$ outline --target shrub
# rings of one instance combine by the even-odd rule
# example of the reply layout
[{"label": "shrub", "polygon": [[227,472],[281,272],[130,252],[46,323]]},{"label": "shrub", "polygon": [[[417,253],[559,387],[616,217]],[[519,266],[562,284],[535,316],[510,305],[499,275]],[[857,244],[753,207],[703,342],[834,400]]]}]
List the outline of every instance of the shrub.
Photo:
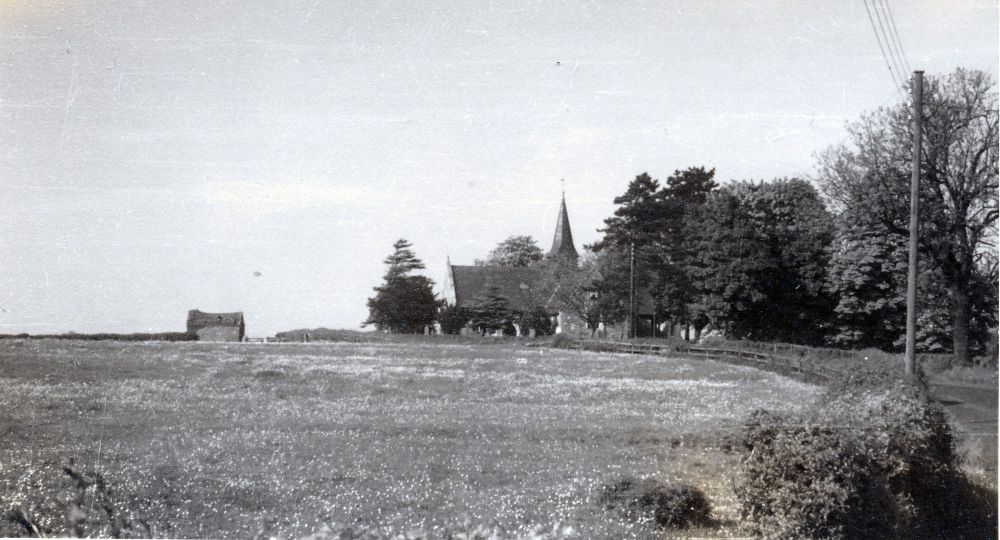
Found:
[{"label": "shrub", "polygon": [[677,529],[700,525],[709,525],[711,509],[708,500],[700,489],[687,485],[663,485],[651,479],[639,480],[631,478],[626,478],[612,484],[603,486],[597,501],[607,510],[618,510],[627,518],[641,521],[651,519],[661,527]]},{"label": "shrub", "polygon": [[926,400],[920,386],[899,380],[880,387],[875,384],[845,387],[842,395],[829,392],[819,406],[801,415],[779,415],[760,410],[752,414],[743,434],[742,445],[746,453],[735,486],[743,519],[749,523],[755,534],[776,538],[942,537],[979,537],[991,530],[995,537],[996,525],[985,519],[981,501],[975,500],[957,468],[950,427],[942,410]]},{"label": "shrub", "polygon": [[[898,381],[903,381],[902,368],[881,362],[873,362],[859,365],[852,369],[846,370],[828,381],[824,386],[824,393],[826,400],[842,400],[849,396],[857,397],[872,392],[880,391],[892,386]],[[922,382],[917,383],[922,386]]]},{"label": "shrub", "polygon": [[442,332],[446,334],[459,334],[464,327],[468,324],[472,316],[468,309],[457,306],[446,306],[439,311],[438,318],[438,322],[440,323]]},{"label": "shrub", "polygon": [[525,335],[533,328],[538,336],[550,335],[553,329],[551,319],[547,312],[542,308],[535,308],[520,317],[519,323]]}]

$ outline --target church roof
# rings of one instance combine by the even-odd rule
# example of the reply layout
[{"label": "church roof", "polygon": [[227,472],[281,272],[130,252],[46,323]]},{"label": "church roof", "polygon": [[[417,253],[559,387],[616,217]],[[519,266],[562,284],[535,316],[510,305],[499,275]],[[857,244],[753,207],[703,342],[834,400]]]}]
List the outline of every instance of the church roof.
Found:
[{"label": "church roof", "polygon": [[575,248],[569,221],[565,198],[565,195],[563,195],[552,246],[550,251],[550,255],[568,259],[574,261],[578,260],[578,254]]},{"label": "church roof", "polygon": [[519,311],[526,311],[539,305],[544,305],[545,298],[541,298],[540,283],[542,276],[540,269],[531,267],[467,266],[451,265],[451,269],[455,298],[455,306],[468,307],[474,298],[489,285],[497,285],[500,294],[508,300],[512,309]]}]

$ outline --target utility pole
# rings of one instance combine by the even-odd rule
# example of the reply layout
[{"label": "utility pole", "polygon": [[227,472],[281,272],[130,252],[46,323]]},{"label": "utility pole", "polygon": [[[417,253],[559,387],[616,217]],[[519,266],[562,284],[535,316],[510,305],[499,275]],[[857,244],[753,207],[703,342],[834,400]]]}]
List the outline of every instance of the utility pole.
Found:
[{"label": "utility pole", "polygon": [[913,376],[915,372],[916,322],[917,257],[919,224],[918,220],[919,200],[919,186],[922,142],[922,95],[923,71],[914,71],[912,82],[913,118],[913,137],[911,195],[909,237],[908,275],[907,286],[907,306],[905,356],[904,360],[906,376]]},{"label": "utility pole", "polygon": [[634,302],[634,268],[635,264],[634,251],[634,242],[630,242],[630,277],[629,300],[629,308],[628,335],[629,339],[635,338],[635,325]]}]

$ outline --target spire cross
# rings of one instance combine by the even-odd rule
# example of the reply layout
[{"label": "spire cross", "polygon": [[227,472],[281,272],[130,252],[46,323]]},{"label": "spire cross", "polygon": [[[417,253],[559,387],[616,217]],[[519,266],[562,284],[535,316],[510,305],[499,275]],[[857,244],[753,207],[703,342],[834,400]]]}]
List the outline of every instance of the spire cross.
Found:
[{"label": "spire cross", "polygon": [[560,179],[561,184],[561,188],[563,199],[565,196],[565,181],[564,179]]}]

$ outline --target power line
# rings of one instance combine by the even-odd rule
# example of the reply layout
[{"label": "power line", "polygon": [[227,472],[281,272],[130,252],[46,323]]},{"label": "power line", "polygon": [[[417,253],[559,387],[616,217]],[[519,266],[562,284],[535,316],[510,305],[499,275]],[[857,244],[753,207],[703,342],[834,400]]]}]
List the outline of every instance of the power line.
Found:
[{"label": "power line", "polygon": [[[887,29],[889,25],[885,12],[880,13],[879,7],[880,5],[880,0],[872,0],[872,6],[883,39],[897,73],[900,79],[904,84],[900,86],[905,87],[905,76],[906,70],[900,57],[901,55],[896,51],[895,46],[889,31]],[[883,25],[883,18],[885,21]]]},{"label": "power line", "polygon": [[902,46],[901,40],[899,36],[898,28],[888,0],[882,0],[884,5],[884,9],[888,16],[888,18],[891,24],[891,29],[899,51],[906,66],[908,72],[913,71],[908,61],[908,59]]},{"label": "power line", "polygon": [[896,71],[895,73],[889,59],[885,52],[885,48],[883,47],[882,40],[871,14],[868,3],[868,0],[863,0],[869,20],[877,41],[884,60],[893,80],[893,83],[899,96],[905,101],[905,98],[901,90],[904,85],[899,82]]}]

